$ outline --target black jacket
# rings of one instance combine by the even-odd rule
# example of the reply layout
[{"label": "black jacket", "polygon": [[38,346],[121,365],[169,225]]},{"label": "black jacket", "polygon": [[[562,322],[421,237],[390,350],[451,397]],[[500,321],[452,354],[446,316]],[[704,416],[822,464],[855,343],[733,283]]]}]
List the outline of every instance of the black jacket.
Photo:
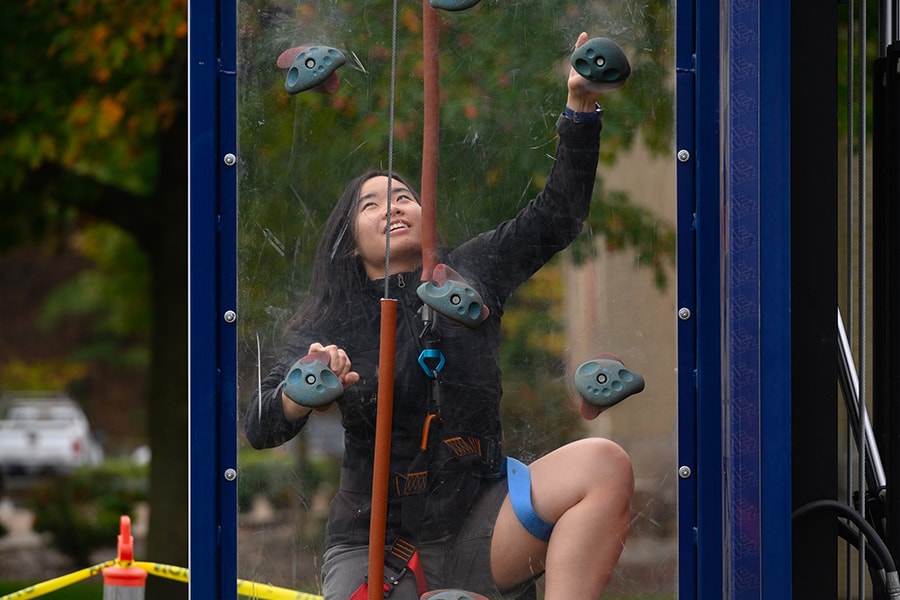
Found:
[{"label": "black jacket", "polygon": [[[555,254],[573,242],[588,215],[598,159],[600,123],[574,123],[561,116],[557,125],[560,137],[555,160],[544,190],[515,217],[451,250],[443,251],[439,260],[459,272],[482,295],[491,315],[474,330],[438,316],[434,346],[445,358],[435,398],[433,380],[417,362],[425,344],[420,335],[423,327],[419,312],[423,304],[415,292],[421,278],[418,272],[390,276],[389,297],[397,300],[397,325],[391,457],[391,479],[387,539],[388,543],[405,529],[423,541],[440,537],[455,529],[478,493],[479,478],[498,475],[501,433],[499,406],[502,393],[499,360],[499,338],[502,307],[507,297]],[[338,399],[345,435],[341,490],[333,498],[326,544],[367,544],[375,427],[380,311],[384,280],[368,282],[349,318],[318,333],[290,331],[280,360],[262,382],[261,412],[257,393],[252,397],[244,421],[247,439],[254,448],[276,447],[297,435],[309,418],[293,423],[284,419],[281,407],[280,389],[290,365],[306,353],[310,342],[333,343],[345,349],[361,379]],[[423,470],[422,460],[427,460],[427,492],[405,495],[418,482],[406,475]],[[417,456],[427,415],[440,413],[431,423],[427,456]]]}]

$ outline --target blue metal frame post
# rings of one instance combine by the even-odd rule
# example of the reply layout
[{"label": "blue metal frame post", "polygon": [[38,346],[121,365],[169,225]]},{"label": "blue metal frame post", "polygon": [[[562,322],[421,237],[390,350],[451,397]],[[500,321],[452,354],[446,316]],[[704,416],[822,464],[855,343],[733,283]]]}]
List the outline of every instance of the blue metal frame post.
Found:
[{"label": "blue metal frame post", "polygon": [[732,1],[728,15],[728,125],[724,142],[726,154],[726,298],[727,310],[725,328],[728,347],[726,427],[729,437],[725,464],[729,488],[727,492],[726,545],[731,561],[729,588],[731,598],[791,598],[791,435],[790,422],[791,390],[790,247],[790,64],[790,3],[782,0]]},{"label": "blue metal frame post", "polygon": [[232,0],[190,0],[188,7],[189,80],[189,225],[189,454],[189,546],[190,596],[200,598],[236,598],[236,328],[236,181],[235,134],[236,10]]},{"label": "blue metal frame post", "polygon": [[680,597],[791,598],[791,475],[790,164],[790,56],[790,3],[782,0],[698,0],[691,5],[678,4],[678,85],[679,215],[679,330],[680,532]]},{"label": "blue metal frame post", "polygon": [[720,30],[718,1],[698,1],[677,4],[677,39],[676,60],[677,78],[678,236],[679,480],[679,598],[720,597],[723,586],[722,472],[721,405],[721,322],[720,241],[721,195],[719,38]]},{"label": "blue metal frame post", "polygon": [[679,597],[691,598],[697,588],[697,549],[698,545],[696,472],[697,468],[697,409],[696,402],[697,370],[697,335],[695,323],[697,318],[696,262],[697,258],[695,229],[696,169],[695,119],[696,53],[694,31],[694,4],[687,2],[677,4],[676,62],[677,156],[677,249],[678,267],[677,272],[678,334],[678,451],[679,455],[678,524]]}]

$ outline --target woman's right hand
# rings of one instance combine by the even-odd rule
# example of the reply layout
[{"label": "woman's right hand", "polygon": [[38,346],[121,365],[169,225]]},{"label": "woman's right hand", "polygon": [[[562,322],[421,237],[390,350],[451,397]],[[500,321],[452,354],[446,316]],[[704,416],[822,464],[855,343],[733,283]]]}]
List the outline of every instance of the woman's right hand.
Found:
[{"label": "woman's right hand", "polygon": [[358,382],[360,378],[358,373],[351,370],[352,364],[346,352],[335,345],[324,346],[319,343],[312,343],[309,348],[308,353],[319,352],[325,352],[329,357],[329,367],[339,379],[345,388]]},{"label": "woman's right hand", "polygon": [[[328,357],[328,365],[330,369],[338,378],[344,388],[354,384],[359,381],[360,377],[358,373],[351,370],[352,364],[345,351],[333,344],[326,346],[319,343],[312,343],[309,347],[307,354],[315,352],[325,353]],[[295,421],[307,416],[312,412],[311,408],[298,405],[282,391],[282,405],[285,418],[291,421]],[[315,410],[325,411],[332,405],[328,404]]]}]

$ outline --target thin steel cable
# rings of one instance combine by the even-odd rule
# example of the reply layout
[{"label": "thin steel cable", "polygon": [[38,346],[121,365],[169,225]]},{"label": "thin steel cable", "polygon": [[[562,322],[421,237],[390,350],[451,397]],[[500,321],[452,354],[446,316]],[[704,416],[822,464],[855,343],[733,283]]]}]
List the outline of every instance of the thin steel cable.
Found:
[{"label": "thin steel cable", "polygon": [[[858,63],[857,78],[857,183],[858,269],[858,296],[857,307],[859,314],[857,322],[860,391],[858,415],[863,415],[867,396],[866,382],[867,356],[866,348],[867,340],[866,288],[868,279],[866,275],[867,265],[867,209],[868,205],[866,190],[866,75],[867,71],[866,54],[867,2],[859,2],[859,9],[857,48]],[[860,497],[859,510],[862,517],[866,518],[866,482],[865,478],[866,444],[866,433],[860,422],[857,448],[858,462],[857,483]],[[864,536],[860,536],[859,555],[859,581],[860,599],[865,597],[866,582],[864,577],[866,548]]]},{"label": "thin steel cable", "polygon": [[[846,179],[845,201],[846,213],[846,281],[847,323],[848,335],[852,335],[854,328],[853,317],[855,312],[853,299],[854,269],[853,251],[855,232],[853,227],[854,215],[854,202],[853,185],[854,179],[853,156],[853,141],[854,124],[853,113],[854,99],[852,82],[854,81],[855,9],[855,0],[848,0],[846,68],[847,72],[847,83],[846,102],[847,106],[846,123],[847,131],[845,175]],[[847,496],[845,500],[849,505],[852,500],[853,478],[853,466],[849,458],[852,454],[853,443],[852,422],[848,417],[845,430],[845,451],[848,458],[845,480]],[[849,575],[852,571],[852,553],[849,545],[845,548],[844,563],[848,576],[845,583],[845,597],[852,598],[852,579]]]},{"label": "thin steel cable", "polygon": [[847,110],[846,117],[847,139],[846,146],[845,187],[846,265],[846,312],[848,316],[846,325],[848,336],[851,340],[855,332],[853,320],[855,312],[853,286],[854,264],[852,248],[854,244],[855,234],[853,226],[855,217],[854,206],[854,181],[853,152],[854,120],[853,116],[854,104],[854,92],[852,83],[855,75],[854,60],[855,32],[855,0],[850,0],[848,4],[847,49],[846,59],[847,79],[846,100]]},{"label": "thin steel cable", "polygon": [[385,249],[385,259],[384,298],[389,298],[390,258],[390,223],[392,208],[392,194],[393,172],[395,100],[396,92],[396,71],[397,23],[398,5],[397,0],[392,1],[391,54],[390,86],[389,103],[389,124],[387,168],[388,177],[387,190],[386,214]]},{"label": "thin steel cable", "polygon": [[[858,340],[860,392],[859,396],[860,410],[858,414],[863,414],[862,407],[865,406],[866,392],[866,373],[867,313],[866,309],[867,265],[867,212],[868,204],[866,190],[866,74],[867,70],[865,49],[866,41],[866,2],[860,2],[860,13],[858,22],[859,30],[857,51],[859,63],[857,74],[857,165],[858,253],[859,257],[858,294],[857,308],[859,312],[857,330]],[[866,451],[864,440],[860,439],[859,457],[860,467],[860,491],[864,491],[865,479],[864,479]],[[865,516],[864,502],[861,513]]]},{"label": "thin steel cable", "polygon": [[385,545],[390,457],[391,449],[395,359],[396,355],[396,301],[389,299],[390,261],[390,223],[392,208],[394,116],[396,77],[397,15],[397,0],[393,0],[392,10],[390,93],[386,213],[385,236],[385,266],[384,293],[381,303],[376,427],[372,481],[370,528],[368,555],[368,585],[367,594],[369,600],[384,600],[384,591],[380,584],[384,578],[384,549]]}]

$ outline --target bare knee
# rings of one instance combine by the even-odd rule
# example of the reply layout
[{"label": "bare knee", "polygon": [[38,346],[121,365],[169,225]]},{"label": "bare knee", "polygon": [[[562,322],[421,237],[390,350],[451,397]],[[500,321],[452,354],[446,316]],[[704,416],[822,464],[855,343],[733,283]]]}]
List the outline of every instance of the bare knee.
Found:
[{"label": "bare knee", "polygon": [[613,441],[602,438],[586,438],[566,445],[537,460],[531,466],[534,484],[532,494],[538,514],[549,521],[554,521],[571,507],[585,501],[612,509],[616,506],[625,511],[630,506],[634,485],[634,480],[631,461],[626,451]]},{"label": "bare knee", "polygon": [[621,446],[609,439],[595,437],[580,440],[571,444],[576,455],[572,457],[587,471],[584,475],[585,484],[594,491],[599,490],[605,493],[614,492],[630,502],[634,487],[634,477],[631,459],[627,453]]}]

